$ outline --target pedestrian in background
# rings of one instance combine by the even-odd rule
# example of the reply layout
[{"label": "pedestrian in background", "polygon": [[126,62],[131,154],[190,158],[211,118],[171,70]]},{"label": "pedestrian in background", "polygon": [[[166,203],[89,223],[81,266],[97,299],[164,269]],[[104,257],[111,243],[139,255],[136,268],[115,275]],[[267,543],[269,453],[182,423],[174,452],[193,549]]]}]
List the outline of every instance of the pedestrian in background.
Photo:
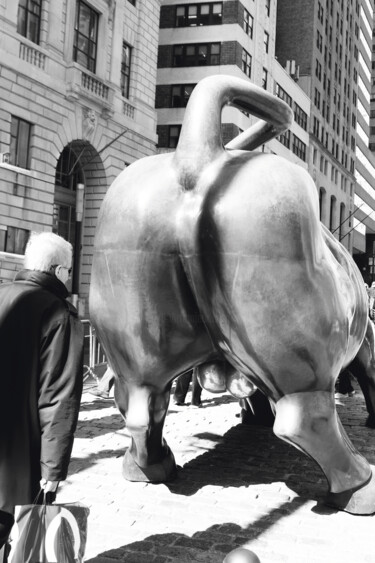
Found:
[{"label": "pedestrian in background", "polygon": [[66,286],[70,275],[72,263],[72,245],[54,233],[40,233],[31,236],[25,251],[24,270],[16,275],[14,282],[0,284],[0,346],[1,368],[0,421],[0,547],[5,544],[14,520],[13,515],[15,505],[32,504],[41,490],[54,496],[59,482],[66,478],[70,459],[82,391],[83,347],[83,330],[75,308],[67,301],[68,293]]},{"label": "pedestrian in background", "polygon": [[202,388],[198,380],[197,375],[197,370],[193,369],[181,375],[177,378],[176,383],[175,389],[173,397],[173,403],[178,406],[181,406],[185,404],[185,399],[189,389],[190,382],[192,382],[192,393],[191,406],[196,407],[201,407],[201,398]]},{"label": "pedestrian in background", "polygon": [[91,394],[102,399],[111,399],[110,392],[114,384],[115,380],[115,374],[108,364],[106,371],[98,383],[96,388],[90,390],[90,394]]}]

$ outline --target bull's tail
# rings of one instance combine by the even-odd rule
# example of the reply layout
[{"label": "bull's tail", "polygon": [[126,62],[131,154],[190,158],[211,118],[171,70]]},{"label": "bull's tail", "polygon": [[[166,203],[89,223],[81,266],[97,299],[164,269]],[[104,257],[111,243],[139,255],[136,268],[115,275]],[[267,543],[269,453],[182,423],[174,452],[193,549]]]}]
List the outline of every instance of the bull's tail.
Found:
[{"label": "bull's tail", "polygon": [[214,75],[201,80],[195,88],[191,96],[187,107],[175,156],[177,166],[180,172],[180,182],[185,190],[193,189],[197,178],[205,166],[217,158],[224,150],[221,133],[221,110],[226,105],[232,105],[261,119],[226,145],[227,149],[253,150],[280,134],[289,128],[293,119],[293,113],[291,109],[285,102],[259,87],[246,80],[227,75]]}]

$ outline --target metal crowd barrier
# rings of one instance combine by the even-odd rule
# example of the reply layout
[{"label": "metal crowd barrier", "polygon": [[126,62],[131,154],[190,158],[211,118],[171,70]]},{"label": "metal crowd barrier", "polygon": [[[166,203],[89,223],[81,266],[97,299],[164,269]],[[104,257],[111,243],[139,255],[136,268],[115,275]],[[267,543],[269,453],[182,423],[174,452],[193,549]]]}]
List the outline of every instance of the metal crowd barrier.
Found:
[{"label": "metal crowd barrier", "polygon": [[[89,319],[82,319],[82,323],[84,327],[85,348],[85,357],[88,363],[84,364],[83,381],[86,381],[91,375],[97,382],[107,368],[107,360],[103,349],[97,337],[96,332]],[[88,355],[87,352],[87,347],[88,349]]]}]

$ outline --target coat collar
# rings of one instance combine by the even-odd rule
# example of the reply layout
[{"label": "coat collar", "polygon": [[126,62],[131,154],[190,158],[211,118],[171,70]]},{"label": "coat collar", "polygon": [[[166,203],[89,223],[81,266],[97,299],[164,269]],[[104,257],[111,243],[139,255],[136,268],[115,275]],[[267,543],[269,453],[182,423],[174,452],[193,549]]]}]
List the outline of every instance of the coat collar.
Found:
[{"label": "coat collar", "polygon": [[65,300],[69,295],[68,291],[66,287],[57,277],[52,274],[45,272],[34,270],[23,270],[18,272],[15,278],[15,281],[25,281],[34,283],[50,291],[60,298]]}]

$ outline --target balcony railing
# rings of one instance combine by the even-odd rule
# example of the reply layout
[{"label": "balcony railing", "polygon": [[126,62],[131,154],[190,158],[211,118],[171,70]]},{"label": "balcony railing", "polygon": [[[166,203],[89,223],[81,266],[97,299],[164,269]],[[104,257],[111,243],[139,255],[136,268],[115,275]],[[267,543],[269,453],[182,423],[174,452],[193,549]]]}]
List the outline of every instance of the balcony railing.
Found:
[{"label": "balcony railing", "polygon": [[135,113],[135,107],[128,102],[124,100],[123,105],[123,111],[124,115],[130,118],[130,119],[134,119]]},{"label": "balcony railing", "polygon": [[45,70],[46,55],[37,49],[33,47],[21,42],[20,45],[19,58],[43,70]]},{"label": "balcony railing", "polygon": [[100,79],[95,78],[88,74],[82,71],[81,76],[81,85],[86,91],[107,101],[109,96],[109,87],[104,84]]}]

